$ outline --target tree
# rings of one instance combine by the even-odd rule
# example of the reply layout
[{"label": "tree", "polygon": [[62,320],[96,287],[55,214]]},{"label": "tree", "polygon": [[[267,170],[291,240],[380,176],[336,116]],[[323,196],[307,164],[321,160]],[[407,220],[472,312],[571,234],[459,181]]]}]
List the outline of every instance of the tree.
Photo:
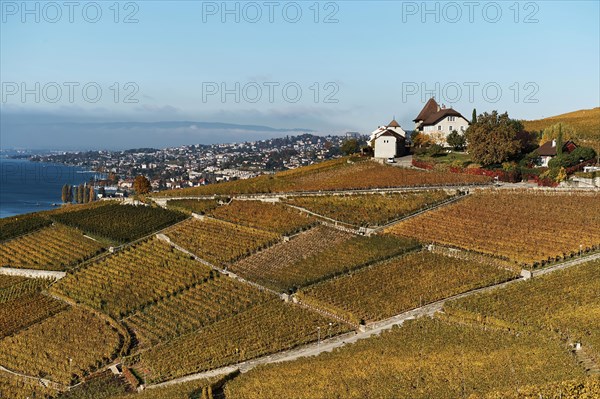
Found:
[{"label": "tree", "polygon": [[433,144],[433,141],[431,137],[421,132],[419,132],[412,136],[412,142],[414,147],[425,147]]},{"label": "tree", "polygon": [[453,148],[455,151],[459,151],[463,149],[464,148],[466,144],[466,140],[463,134],[459,134],[456,130],[454,130],[447,136],[446,140],[449,146]]},{"label": "tree", "polygon": [[348,139],[343,142],[340,148],[343,154],[345,155],[349,155],[357,153],[360,151],[360,144],[358,140],[354,138],[350,138],[352,139]]},{"label": "tree", "polygon": [[556,140],[557,156],[562,156],[563,152],[563,148],[564,144],[563,141],[562,124],[559,124],[558,133],[557,139]]},{"label": "tree", "polygon": [[133,185],[134,191],[139,195],[148,193],[151,189],[151,185],[149,181],[146,177],[142,175],[138,175],[135,179]]},{"label": "tree", "polygon": [[564,167],[561,167],[558,172],[555,180],[556,180],[557,183],[559,183],[567,179],[568,176]]},{"label": "tree", "polygon": [[62,188],[62,197],[61,195],[62,201],[63,203],[67,203],[70,202],[69,199],[69,186],[68,184],[64,184]]},{"label": "tree", "polygon": [[491,114],[485,113],[477,117],[477,122],[469,126],[465,134],[468,145],[468,151],[474,161],[486,166],[494,164],[499,164],[506,161],[520,153],[521,149],[521,141],[517,138],[523,128],[521,123],[510,119],[507,113],[499,114],[495,110]]},{"label": "tree", "polygon": [[84,191],[85,189],[83,184],[80,184],[77,188],[77,197],[76,201],[79,205],[80,204],[84,203]]},{"label": "tree", "polygon": [[475,108],[474,107],[472,114],[472,119],[471,123],[474,124],[478,123],[477,122],[477,113]]},{"label": "tree", "polygon": [[521,131],[517,134],[517,138],[521,143],[521,149],[523,154],[528,154],[536,150],[539,146],[538,144],[539,140],[537,134],[534,132],[528,132],[524,130],[519,130]]},{"label": "tree", "polygon": [[563,141],[573,140],[580,141],[579,135],[575,129],[570,125],[562,123],[558,123],[544,129],[541,136],[540,144],[543,144],[554,139],[558,139],[559,133],[561,133]]},{"label": "tree", "polygon": [[89,187],[88,200],[88,202],[92,202],[95,201],[96,197],[95,193],[94,188],[91,184]]},{"label": "tree", "polygon": [[558,154],[549,161],[548,166],[551,168],[569,167],[574,166],[584,161],[587,161],[596,157],[596,153],[592,148],[588,147],[578,147],[571,154],[565,153]]},{"label": "tree", "polygon": [[87,186],[87,185],[83,187],[83,203],[88,203],[89,201],[89,190]]}]

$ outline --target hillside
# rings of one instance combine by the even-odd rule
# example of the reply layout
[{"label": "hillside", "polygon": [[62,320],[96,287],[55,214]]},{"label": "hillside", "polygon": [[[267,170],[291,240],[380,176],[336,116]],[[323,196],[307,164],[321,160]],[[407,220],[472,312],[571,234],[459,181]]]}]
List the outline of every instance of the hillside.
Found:
[{"label": "hillside", "polygon": [[[76,399],[197,398],[207,399],[312,398],[498,398],[508,392],[546,392],[555,388],[575,399],[583,390],[598,398],[600,328],[597,323],[600,250],[598,192],[495,188],[485,177],[437,171],[430,172],[385,165],[359,158],[342,158],[268,176],[170,192],[143,207],[105,200],[0,221],[0,398]],[[570,348],[579,341],[584,348],[575,354]],[[140,384],[149,389],[135,393]]]},{"label": "hillside", "polygon": [[531,131],[540,131],[558,123],[562,123],[572,126],[577,132],[582,144],[595,148],[597,152],[600,147],[600,106],[592,109],[580,110],[550,117],[538,120],[527,121],[523,121],[526,130]]},{"label": "hillside", "polygon": [[273,175],[263,175],[250,179],[238,180],[198,187],[162,191],[152,195],[156,197],[179,197],[209,195],[220,195],[282,193],[322,191],[366,190],[381,188],[439,186],[484,185],[492,180],[488,177],[463,174],[456,174],[395,167],[374,162],[367,158],[355,157],[343,157],[277,173]]}]

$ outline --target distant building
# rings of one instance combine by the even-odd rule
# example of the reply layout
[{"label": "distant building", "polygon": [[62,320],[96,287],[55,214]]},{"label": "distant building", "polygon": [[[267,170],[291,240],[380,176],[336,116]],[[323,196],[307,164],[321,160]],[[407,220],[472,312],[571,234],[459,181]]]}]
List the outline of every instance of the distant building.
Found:
[{"label": "distant building", "polygon": [[417,117],[413,120],[415,123],[415,131],[426,134],[431,137],[436,144],[447,145],[446,137],[455,130],[459,133],[464,133],[469,125],[468,120],[462,116],[459,112],[451,108],[446,108],[443,104],[441,108],[434,98],[430,98],[427,102]]},{"label": "distant building", "polygon": [[370,134],[369,141],[368,145],[371,145],[377,137],[387,131],[391,131],[398,134],[404,138],[406,138],[406,133],[394,118],[387,126],[380,126]]},{"label": "distant building", "polygon": [[[545,143],[539,147],[536,151],[539,157],[539,165],[543,167],[547,167],[550,160],[557,155],[557,144],[556,140],[552,140]],[[568,154],[575,150],[578,147],[575,143],[569,140],[563,144],[563,153]]]},{"label": "distant building", "polygon": [[376,137],[373,142],[374,144],[374,158],[394,158],[405,155],[406,151],[406,140],[404,136],[392,130],[387,129]]},{"label": "distant building", "polygon": [[405,155],[406,151],[406,132],[401,127],[394,118],[387,126],[380,126],[370,134],[368,145],[374,148],[374,158],[393,158]]},{"label": "distant building", "polygon": [[375,158],[394,158],[403,156],[406,152],[406,133],[395,119],[391,119],[393,120],[385,126],[380,126],[372,132],[369,138],[369,145],[373,147]]}]

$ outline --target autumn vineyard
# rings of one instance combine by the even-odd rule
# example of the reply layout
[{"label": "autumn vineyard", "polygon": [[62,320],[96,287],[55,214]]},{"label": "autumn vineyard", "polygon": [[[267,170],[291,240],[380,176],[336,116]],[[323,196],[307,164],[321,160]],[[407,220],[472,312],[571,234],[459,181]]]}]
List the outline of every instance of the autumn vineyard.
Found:
[{"label": "autumn vineyard", "polygon": [[390,166],[357,158],[345,157],[275,174],[148,195],[140,201],[100,201],[0,220],[0,399],[108,399],[411,398],[467,399],[600,398],[600,193],[596,190],[496,187],[488,177]]}]

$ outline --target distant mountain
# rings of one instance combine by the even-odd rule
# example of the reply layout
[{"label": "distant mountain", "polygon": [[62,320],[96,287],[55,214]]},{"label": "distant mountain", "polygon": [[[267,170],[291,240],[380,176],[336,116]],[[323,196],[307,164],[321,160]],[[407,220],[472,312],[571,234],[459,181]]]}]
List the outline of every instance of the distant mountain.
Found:
[{"label": "distant mountain", "polygon": [[147,148],[156,148],[173,147],[188,144],[211,144],[252,141],[305,133],[315,133],[313,129],[299,128],[280,128],[258,125],[246,125],[230,123],[194,121],[170,121],[148,122],[127,121],[123,122],[70,120],[63,118],[27,117],[7,114],[1,119],[2,137],[2,148],[54,149],[59,148],[67,150]]},{"label": "distant mountain", "polygon": [[155,128],[160,129],[200,129],[223,130],[238,130],[247,131],[270,132],[314,132],[314,130],[302,128],[275,128],[267,126],[257,125],[245,125],[228,123],[216,122],[186,121],[162,121],[158,122],[107,122],[85,123],[71,122],[63,123],[63,125],[80,126],[84,126],[88,128],[113,129],[123,129],[146,128],[151,129]]}]

